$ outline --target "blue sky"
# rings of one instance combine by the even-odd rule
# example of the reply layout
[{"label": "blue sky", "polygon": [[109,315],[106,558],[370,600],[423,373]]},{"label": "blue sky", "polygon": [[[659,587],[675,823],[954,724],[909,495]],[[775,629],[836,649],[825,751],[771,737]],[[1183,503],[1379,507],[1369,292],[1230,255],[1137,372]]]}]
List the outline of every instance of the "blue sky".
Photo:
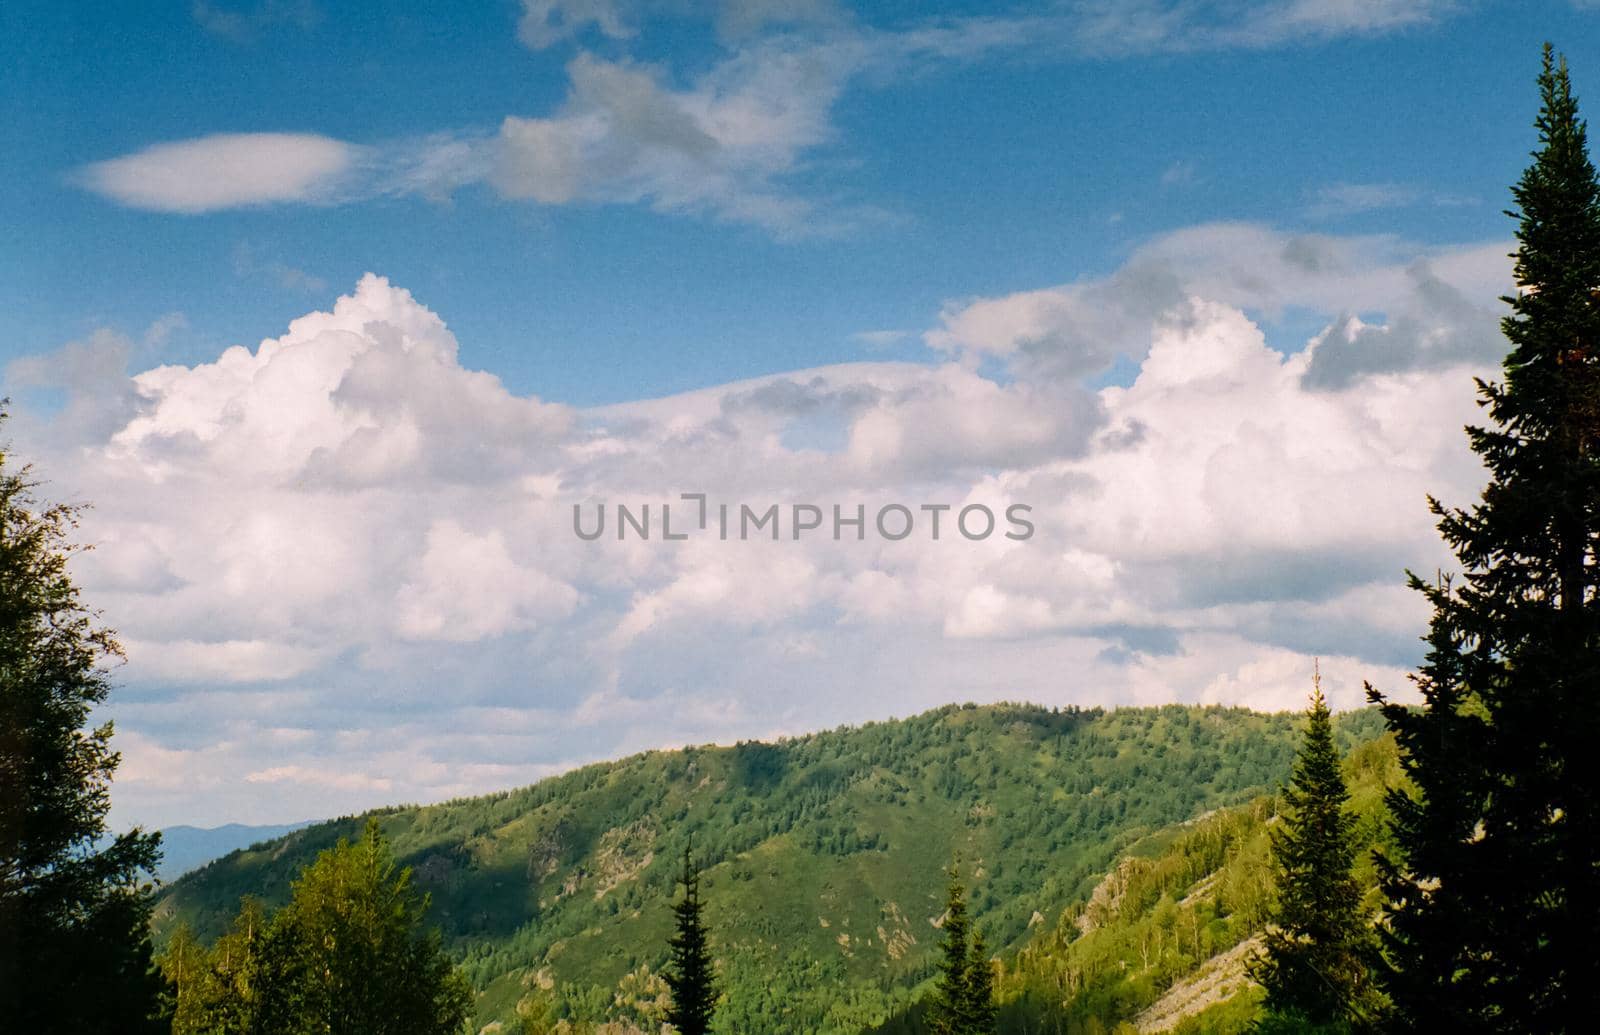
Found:
[{"label": "blue sky", "polygon": [[[732,39],[710,19],[674,16],[671,3],[626,14],[633,36],[612,40],[590,23],[538,50],[519,39],[517,5],[271,3],[118,5],[105,9],[23,1],[5,13],[7,223],[16,229],[0,299],[6,355],[43,351],[101,324],[136,333],[170,311],[187,318],[147,361],[194,361],[229,343],[253,343],[370,269],[403,283],[449,317],[468,365],[493,369],[513,388],[579,404],[613,402],[871,353],[853,334],[877,329],[923,330],[945,300],[1106,273],[1151,234],[1209,220],[1259,220],[1281,228],[1395,233],[1438,244],[1504,233],[1505,188],[1528,148],[1530,73],[1546,37],[1571,54],[1582,86],[1596,56],[1596,14],[1565,3],[1326,3],[1398,19],[1398,27],[1345,32],[1314,26],[1246,46],[1202,43],[1209,5],[1162,41],[1074,40],[1075,7],[869,5],[804,26],[773,26]],[[559,109],[568,91],[567,65],[581,54],[648,67],[664,88],[689,87],[743,50],[780,37],[786,49],[943,28],[976,35],[983,23],[960,19],[1035,19],[1060,25],[961,56],[925,54],[827,78],[821,143],[802,145],[771,174],[771,192],[810,206],[800,225],[773,230],[687,207],[659,213],[646,202],[508,200],[480,182],[433,199],[405,196],[327,204],[260,204],[185,215],[137,210],[75,185],[77,169],[157,144],[222,133],[297,132],[382,148],[436,134],[493,136],[506,116],[541,117]],[[824,237],[794,239],[808,223],[829,225]],[[1131,20],[1141,4],[1103,5]],[[890,355],[916,355],[912,340]]]},{"label": "blue sky", "polygon": [[[128,650],[118,674],[119,822],[275,822],[505,788],[583,762],[645,748],[793,733],[975,699],[1111,705],[1178,701],[1297,708],[1316,658],[1335,704],[1359,704],[1364,679],[1403,693],[1427,614],[1401,572],[1447,566],[1424,497],[1469,501],[1483,480],[1459,428],[1477,415],[1471,379],[1495,374],[1513,223],[1501,211],[1532,147],[1539,46],[1548,38],[1569,56],[1580,98],[1600,97],[1600,8],[1585,2],[1077,0],[1014,7],[739,0],[543,0],[467,5],[209,1],[104,7],[16,2],[0,12],[6,239],[0,247],[0,378],[14,405],[6,433],[61,497],[92,502],[74,572]],[[580,541],[573,507],[662,505],[684,491],[733,504],[1031,506],[1033,538],[767,541]]]}]

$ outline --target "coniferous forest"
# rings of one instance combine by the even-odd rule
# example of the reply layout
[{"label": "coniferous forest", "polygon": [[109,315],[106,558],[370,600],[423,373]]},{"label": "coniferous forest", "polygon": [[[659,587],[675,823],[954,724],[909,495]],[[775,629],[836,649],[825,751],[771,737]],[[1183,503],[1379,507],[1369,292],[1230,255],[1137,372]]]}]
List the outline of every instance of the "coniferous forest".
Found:
[{"label": "coniferous forest", "polygon": [[23,1033],[171,1032],[175,1035],[442,1035],[459,1032],[901,1035],[1306,1032],[1582,1033],[1600,1010],[1600,434],[1600,183],[1565,62],[1547,46],[1538,78],[1537,150],[1511,192],[1517,286],[1501,325],[1507,350],[1500,378],[1478,384],[1483,422],[1465,430],[1486,479],[1480,499],[1430,501],[1455,569],[1409,576],[1431,610],[1414,705],[1377,685],[1367,709],[1333,715],[1308,671],[1305,712],[1268,714],[1215,706],[1096,709],[952,705],[907,718],[777,740],[646,752],[494,795],[332,819],[225,856],[165,886],[153,883],[159,836],[106,828],[118,759],[113,727],[90,721],[113,687],[119,644],[69,577],[77,510],[50,502],[48,474],[0,452],[0,1031]]}]

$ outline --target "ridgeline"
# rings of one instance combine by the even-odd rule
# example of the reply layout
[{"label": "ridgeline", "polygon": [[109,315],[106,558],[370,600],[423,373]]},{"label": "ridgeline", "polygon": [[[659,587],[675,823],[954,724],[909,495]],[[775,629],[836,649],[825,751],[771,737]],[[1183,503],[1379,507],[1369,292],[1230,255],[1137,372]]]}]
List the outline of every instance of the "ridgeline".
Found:
[{"label": "ridgeline", "polygon": [[[1265,873],[1265,825],[1293,761],[1301,715],[1176,706],[1112,711],[971,705],[769,743],[651,752],[591,766],[508,793],[373,813],[418,887],[433,898],[429,915],[476,988],[479,1026],[600,1022],[647,1027],[660,996],[675,882],[689,839],[704,865],[702,893],[725,997],[717,1030],[786,1034],[916,1030],[916,1001],[935,973],[946,866],[958,857],[969,878],[973,919],[1005,967],[1000,988],[1004,1031],[1085,1031],[1137,1017],[1258,930],[1270,882]],[[300,870],[341,837],[359,837],[366,815],[325,822],[231,854],[167,886],[156,911],[160,932],[186,921],[205,941],[224,933],[245,894],[279,906]],[[1366,709],[1338,717],[1337,733],[1345,750],[1379,737],[1382,719]],[[1189,1005],[1167,1004],[1177,1019],[1243,988],[1231,976]],[[1381,742],[1364,748],[1367,770],[1383,769],[1393,751]],[[1372,814],[1377,792],[1357,784],[1357,804]]]}]

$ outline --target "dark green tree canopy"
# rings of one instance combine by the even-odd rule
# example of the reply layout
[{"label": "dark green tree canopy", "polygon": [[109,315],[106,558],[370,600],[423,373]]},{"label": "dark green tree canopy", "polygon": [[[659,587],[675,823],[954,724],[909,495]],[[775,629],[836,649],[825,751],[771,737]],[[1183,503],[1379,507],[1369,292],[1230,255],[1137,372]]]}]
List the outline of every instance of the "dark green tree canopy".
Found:
[{"label": "dark green tree canopy", "polygon": [[1433,503],[1441,534],[1460,562],[1457,578],[1413,582],[1434,607],[1428,657],[1417,679],[1425,704],[1420,712],[1386,708],[1418,793],[1390,798],[1401,858],[1386,860],[1388,985],[1400,1027],[1515,1032],[1588,1030],[1600,1006],[1600,956],[1592,945],[1600,920],[1600,567],[1596,565],[1600,530],[1600,190],[1567,68],[1547,45],[1539,81],[1538,150],[1513,192],[1518,222],[1517,291],[1502,327],[1511,347],[1498,383],[1479,383],[1489,426],[1468,428],[1469,440],[1490,474],[1480,502],[1462,510]]},{"label": "dark green tree canopy", "polygon": [[938,983],[929,1002],[927,1028],[936,1035],[994,1035],[997,1019],[993,989],[993,970],[985,942],[973,925],[966,902],[966,889],[957,866],[949,868]]},{"label": "dark green tree canopy", "polygon": [[1264,941],[1264,952],[1252,961],[1252,975],[1264,986],[1268,1030],[1311,1030],[1364,1022],[1375,1015],[1369,970],[1373,945],[1354,873],[1355,834],[1353,818],[1347,809],[1348,794],[1334,737],[1331,716],[1317,681],[1308,712],[1303,742],[1294,766],[1291,783],[1283,795],[1284,811],[1270,834],[1277,902]]},{"label": "dark green tree canopy", "polygon": [[77,508],[41,502],[28,468],[17,469],[0,450],[0,1016],[23,1031],[159,1031],[161,984],[153,965],[147,928],[151,905],[147,876],[159,859],[159,835],[134,830],[105,842],[110,782],[120,758],[111,748],[112,724],[88,728],[92,709],[105,700],[110,688],[108,665],[121,654],[114,638],[82,601],[68,571]]},{"label": "dark green tree canopy", "polygon": [[665,976],[673,1001],[666,1018],[680,1035],[705,1035],[710,1029],[717,1005],[718,992],[699,892],[700,875],[689,848],[685,849],[681,882],[684,886],[684,896],[674,904],[675,932],[670,940],[671,960]]}]

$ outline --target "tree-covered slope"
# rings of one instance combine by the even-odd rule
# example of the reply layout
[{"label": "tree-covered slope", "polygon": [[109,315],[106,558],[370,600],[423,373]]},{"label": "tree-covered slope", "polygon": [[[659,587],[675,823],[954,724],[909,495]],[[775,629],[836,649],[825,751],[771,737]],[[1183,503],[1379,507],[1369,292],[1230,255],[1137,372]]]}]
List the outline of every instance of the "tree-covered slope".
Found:
[{"label": "tree-covered slope", "polygon": [[[1294,753],[1298,716],[1178,707],[1082,711],[1005,705],[940,709],[916,717],[767,743],[654,752],[589,767],[511,793],[378,813],[396,853],[434,899],[431,915],[479,990],[479,1021],[513,1023],[519,1014],[576,1020],[650,1020],[666,949],[674,881],[689,841],[706,864],[702,892],[726,995],[718,1030],[745,1032],[855,1032],[897,1013],[932,970],[946,864],[959,855],[969,876],[973,911],[995,952],[1008,957],[1093,889],[1115,858],[1165,827],[1268,793],[1286,778]],[[158,911],[163,929],[182,919],[208,939],[223,931],[245,893],[278,905],[299,869],[340,837],[358,834],[362,817],[321,824],[219,860],[170,886]],[[1339,720],[1346,744],[1377,735],[1378,717],[1363,711]]]},{"label": "tree-covered slope", "polygon": [[[1282,798],[1270,794],[1152,834],[1134,844],[1111,866],[1089,895],[1065,909],[1048,927],[1039,928],[1018,952],[1003,957],[998,989],[1004,1035],[1177,1032],[1181,1035],[1231,1035],[1246,1031],[1258,1012],[1259,992],[1246,977],[1246,961],[1258,948],[1274,895],[1268,832],[1277,821]],[[1343,763],[1358,851],[1354,873],[1370,913],[1380,905],[1372,848],[1391,850],[1383,798],[1386,788],[1404,783],[1394,738],[1388,734],[1357,744]],[[880,1028],[881,1035],[921,1032],[913,1010],[907,1016]]]}]

